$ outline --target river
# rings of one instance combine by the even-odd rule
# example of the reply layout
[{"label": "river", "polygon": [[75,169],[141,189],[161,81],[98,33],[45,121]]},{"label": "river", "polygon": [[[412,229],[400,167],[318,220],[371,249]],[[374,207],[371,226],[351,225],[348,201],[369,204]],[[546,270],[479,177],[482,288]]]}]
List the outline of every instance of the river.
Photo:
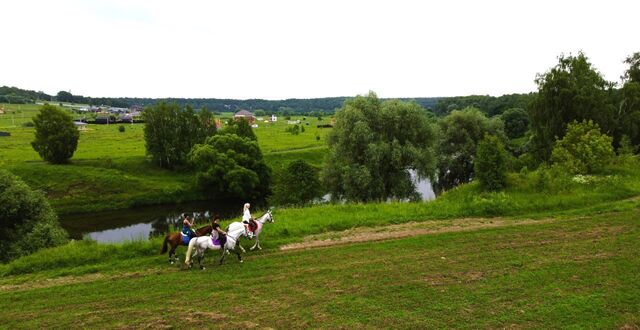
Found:
[{"label": "river", "polygon": [[[65,215],[60,217],[60,225],[67,230],[72,239],[83,239],[88,238],[103,243],[112,243],[133,240],[145,240],[155,236],[165,235],[169,231],[181,228],[181,213],[188,213],[196,220],[196,227],[209,222],[214,214],[219,214],[223,220],[240,217],[242,213],[242,202],[209,202],[194,202],[182,204],[145,206],[129,209],[81,214]],[[428,201],[436,198],[430,182],[426,179],[418,180],[412,171],[418,193],[422,196],[422,201]]]}]

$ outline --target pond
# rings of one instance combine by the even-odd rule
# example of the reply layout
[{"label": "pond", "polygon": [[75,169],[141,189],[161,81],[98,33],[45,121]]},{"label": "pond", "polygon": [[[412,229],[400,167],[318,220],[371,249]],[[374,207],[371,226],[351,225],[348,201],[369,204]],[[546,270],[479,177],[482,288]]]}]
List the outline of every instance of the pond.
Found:
[{"label": "pond", "polygon": [[146,206],[133,209],[76,214],[61,216],[60,221],[61,226],[68,231],[70,238],[77,239],[89,238],[98,242],[106,243],[121,242],[131,240],[145,240],[155,236],[161,236],[172,230],[181,228],[182,219],[181,214],[186,213],[195,219],[195,223],[198,227],[209,222],[214,214],[219,214],[223,220],[241,216],[242,212],[242,203],[226,203],[210,202],[196,202],[181,204]]},{"label": "pond", "polygon": [[[195,219],[196,226],[200,226],[209,222],[214,214],[219,214],[222,220],[240,217],[242,213],[242,202],[220,202],[205,201],[180,204],[147,206],[121,210],[68,215],[60,216],[60,223],[68,232],[72,239],[78,239],[88,238],[103,243],[111,243],[135,240],[145,240],[155,236],[162,236],[172,230],[180,230],[182,221],[181,214],[186,212]],[[428,201],[436,198],[429,179],[418,179],[413,171],[411,174],[418,192],[422,197],[422,201]],[[323,198],[328,200],[329,196]]]}]

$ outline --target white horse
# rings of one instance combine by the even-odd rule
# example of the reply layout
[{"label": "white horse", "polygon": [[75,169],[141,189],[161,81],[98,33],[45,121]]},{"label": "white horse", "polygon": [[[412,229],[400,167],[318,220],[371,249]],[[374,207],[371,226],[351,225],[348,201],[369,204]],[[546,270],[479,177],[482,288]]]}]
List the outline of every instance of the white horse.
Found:
[{"label": "white horse", "polygon": [[[271,210],[269,210],[263,215],[255,220],[257,227],[253,232],[253,234],[256,240],[255,244],[249,250],[253,250],[257,247],[260,251],[262,248],[260,247],[259,240],[259,236],[265,223],[271,223],[275,222]],[[239,242],[238,241],[238,245],[242,252],[246,252],[244,248],[241,246]]]},{"label": "white horse", "polygon": [[[254,233],[246,231],[243,223],[239,222],[234,222],[229,225],[227,232],[227,240],[223,247],[222,245],[214,244],[214,241],[217,237],[217,231],[212,232],[212,236],[204,236],[192,238],[189,243],[185,261],[185,265],[191,268],[193,264],[192,258],[196,256],[198,257],[198,261],[201,269],[206,269],[202,265],[202,261],[204,257],[204,253],[207,249],[218,250],[222,250],[222,255],[219,263],[222,264],[224,260],[227,251],[232,251],[237,255],[240,262],[243,262],[239,252],[236,249],[236,244],[241,235],[246,236],[250,239],[252,239]],[[194,248],[197,250],[192,254]]]}]

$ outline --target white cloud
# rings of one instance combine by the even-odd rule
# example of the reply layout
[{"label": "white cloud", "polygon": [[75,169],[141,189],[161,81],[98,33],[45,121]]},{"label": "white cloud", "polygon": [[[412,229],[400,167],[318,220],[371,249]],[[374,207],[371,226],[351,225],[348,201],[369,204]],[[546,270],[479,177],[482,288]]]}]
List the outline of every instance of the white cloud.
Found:
[{"label": "white cloud", "polygon": [[640,8],[636,1],[585,2],[581,1],[452,1],[438,3],[419,1],[70,1],[1,1],[0,38],[0,84],[55,93],[60,90],[91,96],[260,98],[320,97],[352,95],[373,90],[383,97],[440,96],[526,92],[535,90],[534,77],[554,65],[559,54],[583,50],[608,80],[617,81],[624,69],[623,58],[640,49],[637,40],[636,14]]}]

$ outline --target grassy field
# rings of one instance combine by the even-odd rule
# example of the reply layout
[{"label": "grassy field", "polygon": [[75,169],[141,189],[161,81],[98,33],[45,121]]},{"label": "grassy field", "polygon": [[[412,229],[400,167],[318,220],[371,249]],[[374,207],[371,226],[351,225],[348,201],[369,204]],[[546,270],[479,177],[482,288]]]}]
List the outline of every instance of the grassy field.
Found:
[{"label": "grassy field", "polygon": [[[8,113],[0,116],[0,130],[11,133],[10,137],[0,137],[0,165],[21,177],[32,187],[44,191],[54,207],[60,214],[124,208],[157,203],[180,202],[204,199],[194,187],[192,173],[166,171],[151,164],[145,154],[143,124],[124,124],[125,132],[118,132],[119,124],[109,125],[89,125],[88,129],[81,132],[78,147],[70,165],[51,165],[44,163],[30,145],[34,135],[34,129],[21,124],[27,122],[39,109],[38,105],[0,104]],[[258,123],[259,127],[254,129],[268,165],[277,171],[295,159],[303,159],[317,167],[321,168],[326,150],[325,136],[329,130],[316,128],[319,123],[328,123],[328,116],[321,121],[314,117],[302,121],[305,131],[296,136],[286,132],[287,121],[282,119],[275,123]],[[294,117],[296,121],[304,117]]]},{"label": "grassy field", "polygon": [[97,268],[85,275],[51,278],[52,274],[46,272],[0,278],[0,317],[7,328],[77,327],[96,328],[148,327],[277,328],[589,328],[637,328],[640,323],[640,272],[640,259],[636,253],[640,248],[640,210],[637,205],[628,211],[554,220],[537,224],[418,236],[404,239],[309,250],[285,251],[271,250],[246,256],[243,265],[231,257],[224,266],[211,266],[205,271],[181,271],[165,264],[165,256],[134,257],[135,253],[86,262],[85,268],[102,261],[108,270],[101,271]]}]

